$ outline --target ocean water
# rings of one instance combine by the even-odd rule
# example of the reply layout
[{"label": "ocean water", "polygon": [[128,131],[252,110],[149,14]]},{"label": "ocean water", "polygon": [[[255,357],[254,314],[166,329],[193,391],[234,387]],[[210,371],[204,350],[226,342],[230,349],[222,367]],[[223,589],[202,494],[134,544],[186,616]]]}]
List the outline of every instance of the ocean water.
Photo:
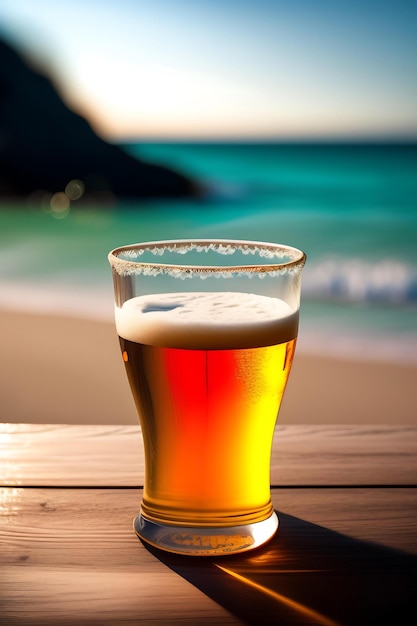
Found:
[{"label": "ocean water", "polygon": [[308,258],[303,277],[301,321],[298,351],[359,359],[417,363],[417,145],[357,144],[152,143],[138,144],[132,142],[124,146],[129,152],[155,162],[172,165],[206,184],[207,196],[201,200],[132,202],[97,204],[74,201],[68,208],[52,207],[46,195],[21,205],[0,204],[0,308],[113,320],[112,284],[107,254],[110,249],[127,243],[168,238],[238,238],[285,243],[303,249]]}]

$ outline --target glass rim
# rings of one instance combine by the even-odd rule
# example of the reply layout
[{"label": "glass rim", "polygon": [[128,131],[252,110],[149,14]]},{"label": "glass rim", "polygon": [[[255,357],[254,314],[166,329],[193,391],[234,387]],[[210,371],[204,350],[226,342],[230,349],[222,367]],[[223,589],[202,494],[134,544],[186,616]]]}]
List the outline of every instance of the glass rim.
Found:
[{"label": "glass rim", "polygon": [[[302,269],[306,261],[306,254],[298,248],[285,244],[251,240],[227,239],[195,239],[179,239],[150,241],[119,246],[109,252],[108,257],[111,267],[121,274],[133,274],[142,271],[147,268],[154,268],[162,271],[169,270],[188,272],[231,273],[242,272],[266,273],[270,272],[285,271],[298,268]],[[141,261],[140,257],[145,252],[152,252],[156,257],[166,249],[182,253],[194,250],[198,252],[212,250],[225,255],[232,255],[237,249],[246,254],[256,254],[263,259],[269,259],[290,257],[285,261],[266,263],[240,263],[232,265],[224,265],[194,264],[154,261]],[[124,253],[128,253],[132,258],[124,259],[119,256]]]}]

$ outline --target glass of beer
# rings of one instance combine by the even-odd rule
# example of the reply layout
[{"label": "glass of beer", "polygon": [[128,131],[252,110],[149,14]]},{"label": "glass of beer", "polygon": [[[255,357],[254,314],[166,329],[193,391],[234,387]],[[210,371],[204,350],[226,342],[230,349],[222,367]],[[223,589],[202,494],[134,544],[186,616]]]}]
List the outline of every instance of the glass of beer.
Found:
[{"label": "glass of beer", "polygon": [[134,529],[141,539],[158,548],[176,553],[200,556],[233,554],[258,547],[274,535],[279,524],[270,496],[270,459],[275,423],[292,364],[298,331],[301,275],[305,260],[304,253],[290,246],[262,242],[196,239],[148,242],[119,247],[108,254],[114,281],[116,330],[119,336],[122,357],[141,424],[145,455],[145,481],[140,511],[134,522]]}]

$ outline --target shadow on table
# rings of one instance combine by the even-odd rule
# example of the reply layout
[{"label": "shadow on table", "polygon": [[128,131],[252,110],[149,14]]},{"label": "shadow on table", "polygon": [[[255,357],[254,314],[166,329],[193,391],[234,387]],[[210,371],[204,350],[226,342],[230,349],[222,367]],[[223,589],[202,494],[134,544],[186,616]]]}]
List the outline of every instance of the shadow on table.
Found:
[{"label": "shadow on table", "polygon": [[267,545],[245,554],[215,558],[178,556],[147,546],[145,547],[162,562],[246,624],[261,625],[300,626],[313,624],[325,626],[345,625],[366,626],[383,623],[408,624],[417,611],[415,598],[417,562],[416,556],[376,544],[358,540],[280,512],[280,531]]}]

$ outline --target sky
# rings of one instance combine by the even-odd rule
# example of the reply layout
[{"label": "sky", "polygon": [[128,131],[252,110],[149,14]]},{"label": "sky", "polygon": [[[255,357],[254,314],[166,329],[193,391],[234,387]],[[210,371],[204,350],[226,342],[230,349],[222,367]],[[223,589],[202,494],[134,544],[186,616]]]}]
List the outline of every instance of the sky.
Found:
[{"label": "sky", "polygon": [[0,0],[0,35],[47,67],[66,102],[87,118],[99,133],[109,139],[249,139],[417,138],[417,0],[11,0]]}]

